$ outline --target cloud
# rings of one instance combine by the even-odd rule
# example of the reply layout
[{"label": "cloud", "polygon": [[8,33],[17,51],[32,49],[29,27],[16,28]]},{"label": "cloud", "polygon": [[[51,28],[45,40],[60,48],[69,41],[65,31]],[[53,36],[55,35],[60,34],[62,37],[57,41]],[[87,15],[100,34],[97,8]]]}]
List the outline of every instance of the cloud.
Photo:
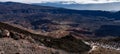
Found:
[{"label": "cloud", "polygon": [[50,2],[63,1],[73,1],[79,3],[102,3],[115,2],[120,2],[120,0],[0,0],[0,1],[4,2],[9,1],[19,2],[26,3],[37,3],[46,2]]}]

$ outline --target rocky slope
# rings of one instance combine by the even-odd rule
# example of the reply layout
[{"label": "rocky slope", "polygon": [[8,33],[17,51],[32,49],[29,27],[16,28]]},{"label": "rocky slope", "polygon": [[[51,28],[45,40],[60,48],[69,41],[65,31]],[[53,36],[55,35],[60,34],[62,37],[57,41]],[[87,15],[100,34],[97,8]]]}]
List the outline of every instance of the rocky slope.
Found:
[{"label": "rocky slope", "polygon": [[3,23],[0,22],[0,53],[7,54],[107,54],[111,53],[118,54],[120,53],[118,49],[119,49],[119,37],[117,38],[106,38],[100,39],[102,38],[85,39],[87,40],[81,39],[83,40],[77,39],[78,38],[73,35],[73,34],[65,36],[58,38],[53,38],[40,35],[34,34],[22,29],[20,29],[16,27]]},{"label": "rocky slope", "polygon": [[57,53],[64,54],[75,53],[75,54],[79,53],[83,53],[88,51],[92,48],[90,46],[85,44],[85,43],[80,40],[79,40],[74,37],[70,35],[64,36],[66,37],[57,38],[53,38],[40,35],[34,34],[24,30],[17,28],[7,24],[3,23],[0,22],[0,37],[1,37],[0,39],[1,53],[10,54],[25,54],[23,53],[28,54],[40,54],[38,53],[45,54],[43,53],[52,54],[56,53],[59,54]]}]

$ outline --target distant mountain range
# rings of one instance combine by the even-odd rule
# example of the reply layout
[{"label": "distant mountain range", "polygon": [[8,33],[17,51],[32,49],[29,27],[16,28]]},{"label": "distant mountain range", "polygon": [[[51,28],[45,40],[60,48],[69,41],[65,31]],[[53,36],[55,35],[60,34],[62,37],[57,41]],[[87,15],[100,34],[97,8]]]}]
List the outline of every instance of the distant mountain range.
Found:
[{"label": "distant mountain range", "polygon": [[82,4],[75,2],[72,1],[68,2],[52,2],[38,3],[34,3],[34,5],[38,5],[47,6],[58,7],[70,9],[79,10],[96,10],[109,11],[119,11],[120,9],[120,2],[106,3],[100,3],[96,4],[98,3],[92,4]]},{"label": "distant mountain range", "polygon": [[[120,36],[120,32],[119,29],[115,29],[120,27],[120,13],[119,11],[117,12],[102,11],[88,10],[74,10],[62,8],[51,7],[47,6],[43,6],[27,4],[11,2],[1,2],[0,5],[0,21],[3,22],[7,23],[11,25],[13,25],[20,28],[30,30],[28,31],[33,32],[35,33],[49,36],[50,34],[53,37],[59,37],[64,36],[70,34],[74,35],[75,36],[79,36],[81,38],[85,38],[89,36],[89,37],[93,36],[97,37],[112,36]],[[116,33],[112,33],[108,31],[113,31]],[[107,31],[106,29],[107,27]]]}]

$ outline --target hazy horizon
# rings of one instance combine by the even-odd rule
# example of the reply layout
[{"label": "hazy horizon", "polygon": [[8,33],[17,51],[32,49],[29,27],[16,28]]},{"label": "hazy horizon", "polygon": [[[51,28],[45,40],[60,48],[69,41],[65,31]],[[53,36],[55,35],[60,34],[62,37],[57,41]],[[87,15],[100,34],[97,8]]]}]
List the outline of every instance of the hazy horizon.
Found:
[{"label": "hazy horizon", "polygon": [[0,0],[0,2],[9,2],[7,1],[15,2],[28,3],[37,3],[50,2],[56,2],[63,1],[67,2],[70,1],[83,4],[96,3],[107,3],[116,2],[120,2],[120,0]]}]

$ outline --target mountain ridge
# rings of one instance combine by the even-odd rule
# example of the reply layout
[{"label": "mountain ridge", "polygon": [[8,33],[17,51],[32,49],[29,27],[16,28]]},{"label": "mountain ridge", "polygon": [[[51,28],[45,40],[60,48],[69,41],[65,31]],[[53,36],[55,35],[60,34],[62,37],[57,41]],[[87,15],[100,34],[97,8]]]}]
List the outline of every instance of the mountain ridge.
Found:
[{"label": "mountain ridge", "polygon": [[65,4],[64,4],[60,2],[56,3],[58,2],[54,3],[56,2],[50,2],[46,3],[35,3],[37,4],[33,3],[35,5],[51,6],[52,7],[58,7],[70,9],[79,10],[97,10],[110,11],[119,11],[120,9],[119,7],[120,3],[120,2],[106,3],[90,4],[83,4],[75,3],[71,4],[73,3],[69,4],[71,3]]}]

